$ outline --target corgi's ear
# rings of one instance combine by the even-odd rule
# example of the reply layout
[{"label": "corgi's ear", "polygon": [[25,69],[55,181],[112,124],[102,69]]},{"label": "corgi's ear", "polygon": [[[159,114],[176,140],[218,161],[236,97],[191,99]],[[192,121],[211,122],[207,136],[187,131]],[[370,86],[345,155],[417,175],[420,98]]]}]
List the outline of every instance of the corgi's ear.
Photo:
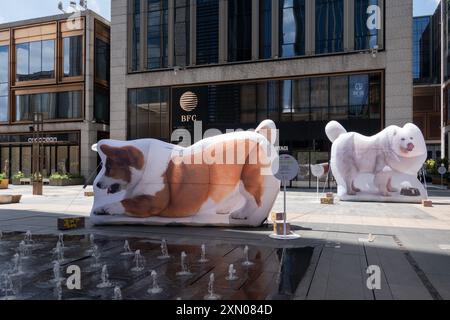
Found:
[{"label": "corgi's ear", "polygon": [[105,144],[100,146],[100,150],[108,157],[115,155],[118,148],[112,147],[108,145]]},{"label": "corgi's ear", "polygon": [[120,149],[124,151],[127,153],[128,157],[129,165],[134,168],[138,170],[142,170],[144,166],[145,162],[144,156],[142,152],[138,149],[135,147],[131,146],[127,146]]}]

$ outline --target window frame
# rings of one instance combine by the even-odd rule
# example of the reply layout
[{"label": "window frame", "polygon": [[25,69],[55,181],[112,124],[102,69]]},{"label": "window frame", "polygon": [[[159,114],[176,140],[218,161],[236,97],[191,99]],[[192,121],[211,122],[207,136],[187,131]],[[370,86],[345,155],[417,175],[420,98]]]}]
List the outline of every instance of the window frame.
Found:
[{"label": "window frame", "polygon": [[80,122],[84,120],[85,114],[85,90],[83,84],[73,84],[71,85],[55,86],[44,88],[36,88],[32,89],[16,88],[12,91],[11,97],[13,97],[12,101],[11,106],[10,122],[16,125],[21,124],[30,124],[34,121],[26,120],[22,120],[16,121],[16,109],[17,111],[16,101],[17,97],[23,95],[30,95],[37,94],[54,93],[76,91],[80,91],[81,93],[80,118],[60,119],[45,119],[43,123],[51,123],[74,122]]},{"label": "window frame", "polygon": [[[29,86],[35,85],[56,84],[58,79],[57,75],[59,67],[57,63],[58,49],[58,42],[56,36],[52,37],[44,37],[41,39],[36,40],[28,39],[14,42],[14,51],[13,55],[14,57],[14,65],[12,78],[14,82],[14,87]],[[41,42],[41,70],[42,68],[42,43],[45,41],[54,41],[54,51],[53,58],[54,68],[53,73],[54,73],[52,78],[32,80],[17,80],[17,47],[18,45],[34,43],[35,42]],[[28,59],[30,55],[30,50],[28,48]],[[28,65],[28,69],[30,70],[30,65]]]}]

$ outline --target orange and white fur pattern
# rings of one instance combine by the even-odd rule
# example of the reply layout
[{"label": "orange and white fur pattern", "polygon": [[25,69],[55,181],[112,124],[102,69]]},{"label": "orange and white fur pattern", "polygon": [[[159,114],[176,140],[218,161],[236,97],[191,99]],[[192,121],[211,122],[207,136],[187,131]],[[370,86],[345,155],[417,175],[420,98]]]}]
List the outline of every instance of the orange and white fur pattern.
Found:
[{"label": "orange and white fur pattern", "polygon": [[280,189],[280,182],[272,175],[272,164],[279,159],[273,146],[276,140],[276,127],[272,121],[266,120],[254,131],[236,132],[205,139],[188,148],[178,146],[151,139],[146,139],[127,142],[108,140],[100,141],[96,147],[104,166],[94,182],[94,188],[103,198],[121,193],[121,200],[108,202],[100,206],[94,205],[93,216],[123,216],[135,218],[148,219],[154,217],[167,218],[182,222],[185,217],[195,221],[195,217],[201,215],[229,215],[229,224],[255,226],[261,225],[267,218],[272,208]]}]

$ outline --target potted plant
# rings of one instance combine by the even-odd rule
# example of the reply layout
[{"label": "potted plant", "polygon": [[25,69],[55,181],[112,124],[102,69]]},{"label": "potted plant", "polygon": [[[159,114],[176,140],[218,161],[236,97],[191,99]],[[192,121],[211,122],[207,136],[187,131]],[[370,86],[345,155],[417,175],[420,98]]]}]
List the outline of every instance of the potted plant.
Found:
[{"label": "potted plant", "polygon": [[50,181],[50,186],[64,186],[83,185],[84,183],[84,177],[78,175],[64,174],[56,173],[52,175],[51,175],[49,179]]},{"label": "potted plant", "polygon": [[0,189],[8,189],[9,181],[7,178],[6,174],[4,173],[0,173]]},{"label": "potted plant", "polygon": [[25,174],[23,172],[19,171],[17,173],[12,176],[12,184],[15,185],[21,185],[21,179],[24,179],[25,178]]}]

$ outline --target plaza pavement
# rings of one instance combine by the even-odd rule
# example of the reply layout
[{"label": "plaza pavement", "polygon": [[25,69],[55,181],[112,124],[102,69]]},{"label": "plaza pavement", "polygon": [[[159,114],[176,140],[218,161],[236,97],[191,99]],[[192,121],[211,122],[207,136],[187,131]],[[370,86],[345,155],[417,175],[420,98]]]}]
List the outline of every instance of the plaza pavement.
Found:
[{"label": "plaza pavement", "polygon": [[[110,235],[175,239],[179,241],[196,239],[200,241],[213,238],[230,242],[263,245],[274,247],[315,247],[311,264],[296,293],[296,299],[450,299],[450,190],[430,189],[430,198],[435,203],[431,209],[416,204],[360,203],[338,202],[334,205],[321,205],[314,192],[289,191],[287,195],[288,219],[294,229],[302,238],[293,242],[282,242],[270,239],[271,225],[255,229],[169,227],[135,227],[131,226],[95,227],[87,223],[87,229],[68,232],[72,234],[92,233]],[[67,187],[44,187],[44,197],[32,197],[30,186],[11,186],[9,190],[0,190],[0,194],[23,194],[21,204],[0,205],[0,231],[31,231],[39,234],[57,234],[56,218],[69,215],[88,216],[93,202],[93,197],[85,197],[81,186]],[[367,268],[372,265],[379,266],[381,271],[381,290],[368,290],[366,282],[368,277]],[[283,197],[281,192],[273,211],[282,211]],[[374,242],[367,242],[370,233],[374,236]]]}]

